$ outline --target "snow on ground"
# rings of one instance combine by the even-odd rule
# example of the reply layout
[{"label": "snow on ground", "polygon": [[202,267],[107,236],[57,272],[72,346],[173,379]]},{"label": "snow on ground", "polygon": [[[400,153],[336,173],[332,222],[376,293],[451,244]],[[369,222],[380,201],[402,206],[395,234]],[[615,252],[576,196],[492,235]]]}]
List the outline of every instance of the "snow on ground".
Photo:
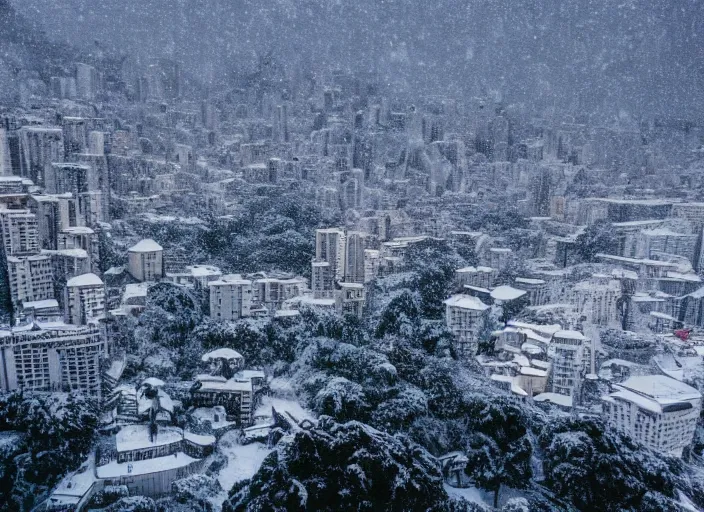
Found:
[{"label": "snow on ground", "polygon": [[264,396],[260,405],[255,412],[255,416],[271,416],[271,412],[272,406],[279,413],[284,414],[287,412],[300,422],[305,419],[314,419],[312,412],[303,408],[297,401],[293,400],[268,396]]},{"label": "snow on ground", "polygon": [[681,491],[677,491],[679,498],[679,504],[686,510],[694,512],[699,512],[700,509],[685,495]]},{"label": "snow on ground", "polygon": [[228,461],[227,466],[222,469],[218,475],[218,480],[224,491],[213,500],[217,510],[221,507],[230,490],[235,483],[252,477],[258,470],[264,459],[272,450],[260,443],[254,443],[246,445],[240,445],[237,439],[238,433],[235,431],[230,431],[221,438],[218,444],[218,450],[226,456]]},{"label": "snow on ground", "polygon": [[468,501],[474,503],[484,506],[488,506],[488,503],[483,499],[484,494],[481,490],[475,487],[459,488],[453,487],[447,484],[444,484],[445,489],[450,497],[463,498]]}]

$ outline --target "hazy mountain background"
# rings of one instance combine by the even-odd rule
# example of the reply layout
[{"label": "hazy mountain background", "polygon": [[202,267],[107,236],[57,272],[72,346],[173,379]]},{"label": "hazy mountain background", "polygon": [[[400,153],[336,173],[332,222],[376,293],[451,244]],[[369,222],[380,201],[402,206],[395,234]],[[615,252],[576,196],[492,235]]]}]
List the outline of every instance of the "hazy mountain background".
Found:
[{"label": "hazy mountain background", "polygon": [[251,68],[258,55],[271,51],[293,77],[297,72],[322,75],[334,69],[376,71],[396,90],[434,94],[498,94],[508,101],[522,101],[540,109],[553,104],[581,113],[625,111],[636,115],[698,118],[704,106],[704,2],[693,0],[387,0],[83,0],[9,0],[31,25],[41,25],[51,39],[85,48],[94,47],[96,41],[110,50],[131,54],[140,59],[162,56],[172,57],[206,82],[217,83],[232,73]]}]

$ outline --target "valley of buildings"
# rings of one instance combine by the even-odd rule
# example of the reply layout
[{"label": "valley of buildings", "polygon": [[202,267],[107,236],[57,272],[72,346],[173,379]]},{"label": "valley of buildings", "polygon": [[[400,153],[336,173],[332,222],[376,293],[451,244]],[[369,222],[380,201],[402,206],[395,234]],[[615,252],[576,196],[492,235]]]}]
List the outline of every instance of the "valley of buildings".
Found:
[{"label": "valley of buildings", "polygon": [[[211,452],[219,429],[255,427],[254,410],[269,378],[260,369],[248,369],[240,354],[226,349],[203,354],[204,371],[189,382],[190,414],[208,418],[215,434],[201,434],[167,425],[178,402],[158,379],[128,385],[120,380],[125,358],[111,337],[117,324],[143,311],[149,286],[164,280],[208,295],[211,319],[229,323],[251,317],[288,317],[310,308],[363,317],[374,281],[404,271],[404,256],[413,245],[433,237],[472,248],[477,265],[456,269],[455,291],[443,303],[457,356],[477,360],[489,378],[512,397],[575,413],[601,415],[639,441],[662,453],[678,456],[690,445],[701,408],[701,393],[687,384],[703,374],[704,328],[704,201],[704,128],[677,120],[619,121],[607,127],[569,116],[535,117],[489,98],[424,97],[413,101],[383,95],[373,74],[333,73],[322,82],[291,84],[269,63],[263,63],[246,85],[197,103],[183,99],[183,81],[177,64],[162,60],[142,70],[126,61],[122,67],[76,64],[75,74],[53,77],[45,96],[27,93],[24,108],[0,110],[0,212],[4,308],[10,313],[0,333],[0,391],[82,392],[101,402],[104,425],[116,429],[109,445],[99,447],[89,463],[89,483],[60,487],[51,499],[55,510],[79,510],[97,486],[126,483],[135,494],[158,495],[169,492],[171,481],[201,469],[201,460]],[[343,223],[316,230],[309,276],[219,268],[218,262],[193,260],[191,248],[168,247],[168,240],[134,238],[129,223],[197,225],[238,212],[243,200],[263,190],[302,197],[340,213]],[[606,226],[620,241],[612,252],[598,252],[590,264],[581,263],[578,236],[595,224]],[[488,226],[471,229],[465,222],[472,214],[516,210],[529,227],[500,234]],[[110,244],[121,253],[121,264],[105,268],[103,251]],[[516,312],[504,322],[496,321],[506,307]]]}]

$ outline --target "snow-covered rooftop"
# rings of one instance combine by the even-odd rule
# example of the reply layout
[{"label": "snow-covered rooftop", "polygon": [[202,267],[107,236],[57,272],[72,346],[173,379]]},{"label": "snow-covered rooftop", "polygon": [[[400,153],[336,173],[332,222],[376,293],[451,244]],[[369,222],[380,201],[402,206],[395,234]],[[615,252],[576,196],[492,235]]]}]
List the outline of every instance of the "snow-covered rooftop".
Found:
[{"label": "snow-covered rooftop", "polygon": [[514,300],[526,295],[525,291],[518,289],[512,287],[507,285],[503,285],[493,289],[490,294],[493,299],[501,301],[507,301]]},{"label": "snow-covered rooftop", "polygon": [[223,275],[220,279],[212,281],[207,284],[210,286],[239,285],[250,285],[251,287],[252,282],[251,280],[243,279],[241,275],[237,274],[229,274],[227,275]]},{"label": "snow-covered rooftop", "polygon": [[195,265],[187,267],[190,272],[192,276],[197,277],[218,276],[222,275],[222,271],[218,267],[210,265]]},{"label": "snow-covered rooftop", "polygon": [[661,404],[666,404],[679,401],[701,399],[702,395],[698,390],[684,383],[669,377],[662,375],[633,376],[617,386],[632,391],[651,398]]},{"label": "snow-covered rooftop", "polygon": [[242,359],[243,357],[240,353],[232,349],[228,348],[221,348],[213,350],[207,353],[202,356],[202,361],[207,362],[213,359],[224,359],[228,360],[233,359]]},{"label": "snow-covered rooftop", "polygon": [[62,233],[77,235],[87,235],[94,234],[94,230],[88,227],[84,226],[72,226],[63,228]]},{"label": "snow-covered rooftop", "polygon": [[54,299],[47,299],[43,300],[23,302],[23,308],[28,309],[33,309],[38,310],[43,309],[58,308],[58,301]]},{"label": "snow-covered rooftop", "polygon": [[134,476],[166,471],[185,467],[201,459],[195,459],[181,452],[177,452],[176,454],[163,457],[159,457],[150,459],[125,463],[120,463],[113,461],[108,464],[97,467],[96,471],[98,478],[104,479],[132,475]]},{"label": "snow-covered rooftop", "polygon": [[157,242],[152,239],[144,239],[139,242],[133,246],[129,248],[129,252],[154,252],[161,251],[164,249]]},{"label": "snow-covered rooftop", "polygon": [[117,452],[124,452],[146,448],[166,445],[179,442],[183,439],[183,431],[178,427],[160,426],[155,440],[150,442],[149,425],[145,424],[134,424],[123,427],[115,436]]},{"label": "snow-covered rooftop", "polygon": [[67,281],[66,284],[67,287],[90,286],[103,286],[103,281],[96,274],[92,273],[87,273],[72,278]]},{"label": "snow-covered rooftop", "polygon": [[534,402],[549,402],[564,407],[572,407],[572,397],[551,392],[548,392],[539,394],[534,397]]},{"label": "snow-covered rooftop", "polygon": [[578,340],[585,340],[587,339],[581,332],[573,330],[561,330],[554,333],[555,338],[571,339]]},{"label": "snow-covered rooftop", "polygon": [[456,307],[464,309],[468,309],[480,311],[484,311],[490,308],[490,306],[486,305],[480,299],[467,295],[461,295],[455,295],[444,301],[444,305],[445,304],[452,307]]},{"label": "snow-covered rooftop", "polygon": [[203,435],[190,432],[186,431],[183,438],[195,444],[202,446],[207,446],[214,445],[216,441],[215,437],[211,435]]}]

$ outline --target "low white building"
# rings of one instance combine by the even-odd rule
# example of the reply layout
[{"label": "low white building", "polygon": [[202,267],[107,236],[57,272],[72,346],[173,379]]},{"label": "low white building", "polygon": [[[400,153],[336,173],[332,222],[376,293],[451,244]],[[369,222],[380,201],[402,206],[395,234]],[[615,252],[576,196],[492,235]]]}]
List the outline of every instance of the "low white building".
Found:
[{"label": "low white building", "polygon": [[484,326],[490,307],[477,298],[467,295],[459,294],[451,297],[443,302],[446,306],[446,313],[445,317],[448,328],[454,335],[458,354],[463,357],[470,357],[476,354],[478,334]]},{"label": "low white building", "polygon": [[301,294],[306,287],[306,280],[299,278],[282,278],[267,277],[254,280],[252,287],[252,300],[265,306],[271,312],[281,309],[284,302]]},{"label": "low white building", "polygon": [[701,393],[693,387],[663,375],[634,376],[620,384],[614,385],[615,391],[603,397],[604,413],[612,425],[628,434],[634,439],[654,450],[670,456],[681,457],[683,449],[691,443],[700,414],[702,397]]}]

